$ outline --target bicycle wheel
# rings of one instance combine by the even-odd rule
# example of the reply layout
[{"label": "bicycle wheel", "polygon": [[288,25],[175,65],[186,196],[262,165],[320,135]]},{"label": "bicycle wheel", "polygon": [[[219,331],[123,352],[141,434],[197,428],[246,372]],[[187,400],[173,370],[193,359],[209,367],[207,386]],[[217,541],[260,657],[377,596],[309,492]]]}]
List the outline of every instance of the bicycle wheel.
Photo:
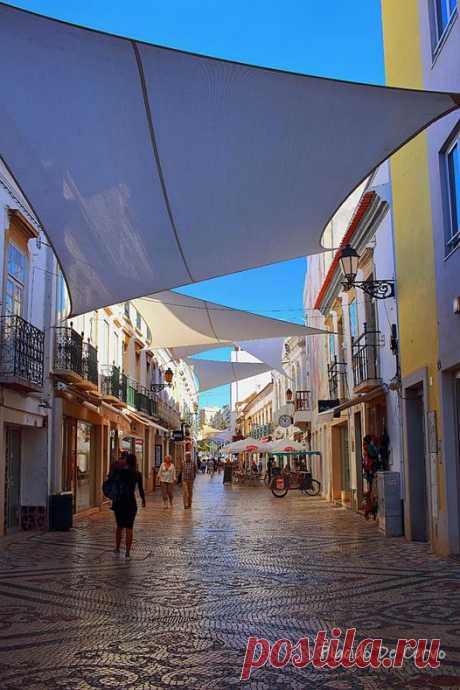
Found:
[{"label": "bicycle wheel", "polygon": [[315,480],[311,480],[311,484],[310,487],[303,490],[302,491],[305,495],[314,496],[316,496],[320,494],[321,489],[321,485],[319,481]]},{"label": "bicycle wheel", "polygon": [[289,488],[287,480],[282,477],[277,476],[273,478],[270,486],[273,496],[280,498],[286,496]]}]

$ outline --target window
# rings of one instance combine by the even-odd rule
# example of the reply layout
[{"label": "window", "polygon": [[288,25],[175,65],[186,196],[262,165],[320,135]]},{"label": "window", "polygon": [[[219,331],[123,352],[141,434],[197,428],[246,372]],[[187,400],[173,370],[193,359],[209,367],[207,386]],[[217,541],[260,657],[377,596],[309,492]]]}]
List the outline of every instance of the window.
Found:
[{"label": "window", "polygon": [[58,269],[57,292],[57,319],[59,322],[65,319],[69,311],[69,300],[66,286],[64,278],[62,273],[60,269]]},{"label": "window", "polygon": [[330,361],[334,361],[335,351],[335,335],[330,333],[329,338],[329,355]]},{"label": "window", "polygon": [[355,299],[349,305],[350,328],[351,336],[355,339],[358,335],[358,323],[357,304]]},{"label": "window", "polygon": [[142,319],[140,314],[139,311],[136,310],[136,327],[140,332],[142,329]]},{"label": "window", "polygon": [[448,253],[458,245],[460,240],[460,139],[458,138],[446,153],[446,168],[448,213],[447,246]]},{"label": "window", "polygon": [[23,311],[24,303],[24,294],[26,275],[26,256],[14,245],[9,242],[7,257],[7,272],[5,302],[5,315],[16,315],[21,316]]},{"label": "window", "polygon": [[456,9],[457,4],[457,0],[433,0],[434,10],[435,43],[439,43]]},{"label": "window", "polygon": [[119,336],[117,332],[114,332],[113,337],[113,362],[115,366],[119,367],[120,365],[120,341]]},{"label": "window", "polygon": [[107,320],[102,321],[102,331],[101,354],[101,365],[109,365],[109,324]]}]

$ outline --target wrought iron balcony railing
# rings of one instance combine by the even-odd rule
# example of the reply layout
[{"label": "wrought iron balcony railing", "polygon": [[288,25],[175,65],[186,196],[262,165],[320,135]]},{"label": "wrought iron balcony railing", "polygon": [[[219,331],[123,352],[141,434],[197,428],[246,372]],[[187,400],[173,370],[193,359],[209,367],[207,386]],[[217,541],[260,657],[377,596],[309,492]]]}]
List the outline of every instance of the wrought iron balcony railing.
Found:
[{"label": "wrought iron balcony railing", "polygon": [[358,387],[367,382],[375,381],[379,379],[379,365],[378,356],[380,345],[380,331],[368,331],[365,323],[362,335],[352,341],[352,356],[354,387]]},{"label": "wrought iron balcony railing", "polygon": [[260,425],[252,425],[251,429],[250,434],[253,438],[260,439],[264,438],[271,435],[273,431],[273,424],[271,423]]},{"label": "wrought iron balcony railing", "polygon": [[180,415],[176,408],[172,406],[162,399],[158,398],[156,401],[156,414],[160,419],[164,423],[171,429],[178,429],[180,426]]},{"label": "wrought iron balcony railing", "polygon": [[328,370],[329,392],[331,400],[343,400],[348,399],[349,395],[348,391],[347,372],[347,366],[346,362],[341,362],[337,360],[337,356],[335,356],[333,361],[328,366]]},{"label": "wrought iron balcony railing", "polygon": [[101,382],[102,391],[103,395],[118,398],[119,401],[125,403],[136,410],[152,416],[156,415],[157,402],[153,394],[146,388],[133,379],[128,377],[119,370],[121,368],[114,366],[104,367]]},{"label": "wrought iron balcony railing", "polygon": [[142,412],[151,416],[155,416],[156,412],[156,401],[154,397],[150,391],[145,387],[139,385],[137,390],[136,399],[136,409],[141,412]]},{"label": "wrought iron balcony railing", "polygon": [[83,376],[83,338],[71,327],[55,327],[55,356],[54,367],[56,371],[63,372],[70,372],[81,377]]},{"label": "wrought iron balcony railing", "polygon": [[98,367],[97,348],[87,342],[82,345],[82,372],[83,378],[98,386]]},{"label": "wrought iron balcony railing", "polygon": [[311,391],[307,390],[300,390],[296,391],[295,398],[295,411],[311,411],[312,407],[311,396]]},{"label": "wrought iron balcony railing", "polygon": [[122,400],[121,387],[121,376],[120,368],[114,365],[102,367],[101,386],[101,391],[104,396],[117,398]]},{"label": "wrought iron balcony railing", "polygon": [[43,386],[44,363],[44,333],[21,317],[16,315],[0,316],[0,379],[5,382],[28,385],[39,387]]}]

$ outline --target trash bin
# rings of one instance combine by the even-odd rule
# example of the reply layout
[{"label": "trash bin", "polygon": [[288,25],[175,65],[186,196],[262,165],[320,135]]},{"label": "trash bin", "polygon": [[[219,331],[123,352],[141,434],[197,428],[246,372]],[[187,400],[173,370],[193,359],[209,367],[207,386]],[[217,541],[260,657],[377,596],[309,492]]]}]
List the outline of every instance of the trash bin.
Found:
[{"label": "trash bin", "polygon": [[63,493],[51,495],[49,498],[49,529],[59,531],[67,531],[71,529],[73,525],[73,496],[72,492],[63,492]]}]

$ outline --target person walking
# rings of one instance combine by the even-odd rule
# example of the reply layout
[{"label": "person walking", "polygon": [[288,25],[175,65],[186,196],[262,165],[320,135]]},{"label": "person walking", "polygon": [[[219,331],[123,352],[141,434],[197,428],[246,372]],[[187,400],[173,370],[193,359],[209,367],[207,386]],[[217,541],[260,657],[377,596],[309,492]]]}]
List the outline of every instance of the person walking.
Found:
[{"label": "person walking", "polygon": [[128,453],[125,460],[122,460],[112,471],[108,481],[112,483],[113,491],[112,505],[111,509],[114,511],[116,522],[116,544],[115,553],[120,553],[123,530],[125,530],[125,557],[129,559],[132,546],[134,521],[137,513],[137,504],[135,490],[137,488],[141,498],[143,507],[146,506],[142,475],[137,469],[137,462],[136,457],[133,453]]},{"label": "person walking", "polygon": [[188,509],[191,508],[193,496],[193,484],[195,477],[195,466],[191,452],[186,452],[182,466],[182,484],[184,509]]},{"label": "person walking", "polygon": [[163,502],[163,506],[166,510],[169,505],[172,509],[173,501],[173,497],[174,485],[176,481],[176,472],[175,467],[171,460],[171,456],[167,455],[164,460],[159,469],[158,474]]}]

